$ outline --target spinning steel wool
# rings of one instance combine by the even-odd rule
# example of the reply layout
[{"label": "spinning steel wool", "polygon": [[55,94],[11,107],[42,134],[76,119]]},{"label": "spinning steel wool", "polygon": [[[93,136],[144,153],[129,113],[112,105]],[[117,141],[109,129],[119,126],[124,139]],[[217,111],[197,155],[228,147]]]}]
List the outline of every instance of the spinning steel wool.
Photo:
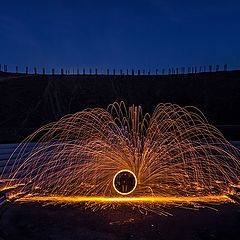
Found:
[{"label": "spinning steel wool", "polygon": [[[17,156],[10,170],[7,172],[8,162],[2,174],[2,181],[7,178],[4,188],[19,187],[8,197],[13,199],[20,194],[24,196],[18,201],[48,201],[54,203],[68,203],[85,202],[91,206],[97,207],[113,205],[124,202],[145,208],[154,210],[158,206],[160,210],[164,205],[178,206],[186,203],[198,208],[199,203],[230,201],[227,195],[230,185],[238,185],[240,173],[239,150],[230,144],[217,129],[209,124],[201,112],[193,107],[182,107],[172,104],[159,104],[151,116],[147,114],[143,115],[141,107],[131,106],[128,111],[126,105],[122,102],[111,104],[107,110],[98,108],[85,110],[71,115],[67,115],[58,121],[45,125],[27,138],[20,144],[13,155]],[[27,147],[30,142],[36,144],[30,152]],[[159,211],[164,214],[164,209]]]}]

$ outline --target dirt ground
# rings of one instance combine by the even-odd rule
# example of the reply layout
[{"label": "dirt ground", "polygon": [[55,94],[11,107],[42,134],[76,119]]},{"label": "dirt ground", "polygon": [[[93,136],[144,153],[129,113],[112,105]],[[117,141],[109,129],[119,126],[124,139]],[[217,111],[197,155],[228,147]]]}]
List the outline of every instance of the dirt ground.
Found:
[{"label": "dirt ground", "polygon": [[145,215],[141,213],[138,209],[133,210],[131,207],[126,206],[115,209],[100,210],[95,212],[90,209],[85,210],[82,206],[54,206],[50,205],[44,206],[38,203],[23,203],[25,204],[13,203],[1,209],[0,222],[0,239],[7,240],[23,239],[30,240],[51,240],[56,239],[60,240],[95,239],[124,239],[152,239],[156,240],[167,239],[182,239],[186,240],[209,239],[240,239],[240,206],[233,204],[223,204],[214,207],[219,211],[206,208],[198,210],[178,209],[169,209],[173,216],[162,216],[149,212]]}]

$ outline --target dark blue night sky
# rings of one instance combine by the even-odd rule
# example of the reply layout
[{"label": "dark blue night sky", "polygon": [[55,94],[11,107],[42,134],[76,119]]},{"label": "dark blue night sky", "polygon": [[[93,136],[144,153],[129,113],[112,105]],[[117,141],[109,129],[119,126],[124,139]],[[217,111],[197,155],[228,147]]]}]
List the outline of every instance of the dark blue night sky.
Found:
[{"label": "dark blue night sky", "polygon": [[5,64],[25,66],[25,65],[41,67],[76,67],[83,68],[96,67],[100,69],[113,68],[148,68],[152,69],[166,67],[196,66],[212,64],[228,64],[232,69],[240,68],[240,0],[216,1],[196,1],[160,0],[123,0],[119,1],[89,0],[72,0],[12,1],[0,0],[0,63]]}]

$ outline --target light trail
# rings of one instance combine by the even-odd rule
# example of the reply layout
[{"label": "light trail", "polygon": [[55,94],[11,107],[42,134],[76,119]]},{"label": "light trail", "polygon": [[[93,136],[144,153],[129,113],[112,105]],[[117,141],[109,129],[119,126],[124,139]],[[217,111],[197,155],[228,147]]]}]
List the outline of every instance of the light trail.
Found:
[{"label": "light trail", "polygon": [[83,202],[104,203],[159,203],[170,203],[168,204],[177,203],[195,203],[193,202],[201,203],[205,202],[203,203],[229,202],[233,202],[228,196],[224,195],[209,195],[211,196],[191,197],[160,197],[156,196],[150,197],[146,196],[138,197],[97,197],[75,196],[26,196],[21,198],[16,201],[21,202],[44,202],[65,203],[79,203]]},{"label": "light trail", "polygon": [[7,185],[3,187],[0,188],[0,192],[1,192],[14,189],[18,188],[25,185],[26,184],[16,184],[12,185]]},{"label": "light trail", "polygon": [[[110,104],[107,110],[100,108],[89,109],[65,116],[58,121],[45,125],[29,136],[19,145],[6,164],[0,177],[1,191],[9,190],[8,197],[14,201],[34,201],[54,203],[67,203],[88,202],[95,206],[107,203],[113,206],[117,203],[133,203],[142,207],[147,208],[148,203],[154,207],[153,211],[164,211],[165,204],[170,204],[177,207],[183,203],[193,203],[194,207],[199,207],[199,203],[232,201],[224,194],[237,192],[232,186],[238,186],[240,181],[240,151],[225,139],[221,132],[216,128],[208,123],[203,114],[197,109],[193,107],[181,107],[175,104],[166,103],[157,105],[152,115],[143,113],[141,107],[131,106],[128,110],[123,102]],[[34,143],[29,151],[30,143]],[[24,193],[32,194],[23,196]],[[11,162],[11,168],[7,165]],[[14,186],[19,186],[16,190]]]}]

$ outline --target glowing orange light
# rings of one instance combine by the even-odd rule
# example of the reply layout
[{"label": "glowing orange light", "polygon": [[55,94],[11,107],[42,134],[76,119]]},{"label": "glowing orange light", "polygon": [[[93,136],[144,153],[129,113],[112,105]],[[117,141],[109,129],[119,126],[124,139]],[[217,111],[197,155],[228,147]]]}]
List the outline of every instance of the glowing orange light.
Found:
[{"label": "glowing orange light", "polygon": [[166,203],[170,204],[177,203],[184,203],[203,202],[207,203],[208,202],[212,203],[217,202],[232,202],[231,198],[230,200],[226,195],[213,196],[215,195],[210,196],[194,197],[160,197],[156,196],[152,197],[151,196],[133,197],[101,197],[73,196],[31,196],[26,196],[21,198],[16,201],[23,202],[32,202],[36,201],[41,202],[54,202],[65,203],[63,202],[70,203],[79,203],[83,202],[104,203]]},{"label": "glowing orange light", "polygon": [[[135,174],[131,171],[127,169],[124,169],[119,171],[114,175],[113,182],[113,186],[116,192],[122,195],[128,195],[132,193],[135,189],[137,185],[137,178]],[[121,173],[125,173],[126,172],[128,173],[133,177],[134,181],[134,185],[130,191],[122,192],[124,191],[119,191],[116,186],[116,179]],[[127,186],[127,183],[126,184]]]},{"label": "glowing orange light", "polygon": [[[236,191],[230,186],[239,186],[240,166],[240,151],[227,141],[221,133],[213,126],[209,124],[203,114],[194,107],[181,107],[177,105],[167,103],[158,105],[151,116],[142,112],[142,107],[131,106],[128,110],[123,102],[122,102],[110,104],[107,110],[99,108],[89,109],[66,116],[56,122],[50,123],[42,127],[28,137],[20,144],[6,164],[0,178],[1,190],[14,191],[7,196],[13,200],[20,197],[19,201],[32,201],[69,202],[69,203],[89,201],[90,205],[106,203],[113,205],[117,203],[135,203],[144,206],[152,203],[163,212],[165,203],[170,203],[174,206],[180,206],[180,202],[189,203],[207,202],[230,201],[225,195]],[[130,174],[131,181],[130,188],[126,182],[122,184],[121,175],[124,171]],[[32,150],[28,147],[30,142],[34,142]],[[10,161],[12,166],[9,171],[9,165]]]}]

